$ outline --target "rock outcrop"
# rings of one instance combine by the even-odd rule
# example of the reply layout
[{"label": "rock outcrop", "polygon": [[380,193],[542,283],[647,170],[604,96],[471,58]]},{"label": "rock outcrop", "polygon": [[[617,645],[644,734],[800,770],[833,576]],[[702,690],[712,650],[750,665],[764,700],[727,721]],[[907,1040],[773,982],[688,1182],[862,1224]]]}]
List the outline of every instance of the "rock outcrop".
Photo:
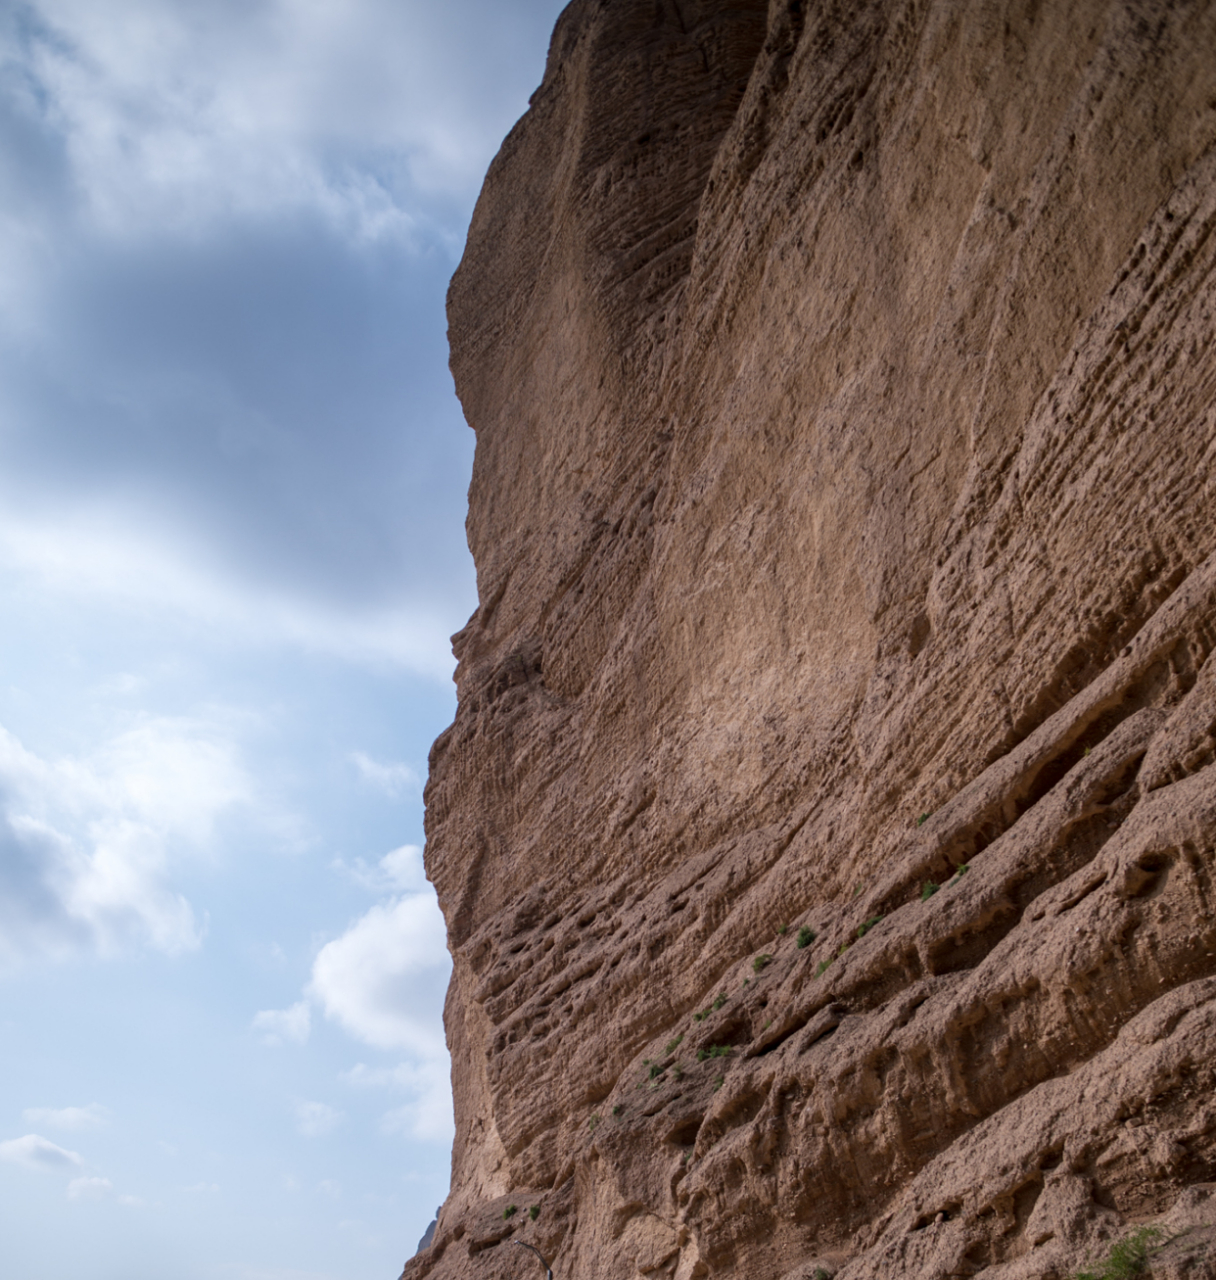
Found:
[{"label": "rock outcrop", "polygon": [[538,1264],[509,1240],[533,1244],[565,1278],[1065,1277],[1139,1223],[1182,1234],[1148,1258],[1159,1276],[1216,1276],[1216,631],[1216,4],[1134,0],[573,0],[557,24],[543,84],[490,169],[450,297],[452,370],[477,446],[468,525],[481,606],[457,638],[459,713],[431,753],[427,864],[447,920],[454,967],[446,1014],[458,1117],[451,1194],[409,1280],[520,1277]]}]

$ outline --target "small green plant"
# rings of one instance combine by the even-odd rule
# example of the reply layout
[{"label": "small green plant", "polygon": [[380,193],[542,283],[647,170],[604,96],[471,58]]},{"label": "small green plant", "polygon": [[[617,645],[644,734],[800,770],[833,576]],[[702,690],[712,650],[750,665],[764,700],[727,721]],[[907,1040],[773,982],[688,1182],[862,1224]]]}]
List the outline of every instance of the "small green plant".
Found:
[{"label": "small green plant", "polygon": [[753,958],[753,969],[756,974],[760,974],[767,965],[772,961],[773,957],[767,953],[762,953]]},{"label": "small green plant", "polygon": [[853,895],[854,899],[855,898],[860,895],[863,885],[859,882],[855,887]]},{"label": "small green plant", "polygon": [[817,979],[829,967],[832,962],[831,958],[823,960],[821,960],[817,965],[814,976]]},{"label": "small green plant", "polygon": [[722,1087],[724,1080],[724,1076],[720,1074],[715,1078],[713,1088],[715,1092]]},{"label": "small green plant", "polygon": [[517,1212],[517,1206],[513,1204],[509,1204],[504,1210],[502,1215],[504,1220],[507,1220],[514,1216]]},{"label": "small green plant", "polygon": [[798,932],[796,940],[796,945],[798,949],[805,949],[809,944],[815,940],[817,935],[814,930],[807,926],[802,926]]},{"label": "small green plant", "polygon": [[647,1058],[643,1059],[642,1063],[645,1067],[651,1065],[651,1059]]},{"label": "small green plant", "polygon": [[930,812],[922,812],[917,820],[917,825],[918,827],[924,824],[928,820],[931,815]]},{"label": "small green plant", "polygon": [[836,953],[838,957],[844,954],[851,944],[850,940],[847,939],[842,941]]},{"label": "small green plant", "polygon": [[712,1008],[715,1011],[719,1010],[728,1000],[728,995],[724,992],[719,994],[713,1003]]},{"label": "small green plant", "polygon": [[816,1267],[812,1275],[811,1280],[831,1280],[831,1275],[824,1267]]},{"label": "small green plant", "polygon": [[663,1068],[657,1063],[650,1066],[649,1071],[649,1080],[656,1080],[663,1072]]},{"label": "small green plant", "polygon": [[948,885],[953,885],[959,882],[964,875],[969,871],[969,863],[961,863],[956,869],[953,877]]},{"label": "small green plant", "polygon": [[708,1017],[710,1010],[707,1010],[695,1013],[694,1014],[694,1020],[699,1022],[704,1020]]},{"label": "small green plant", "polygon": [[683,1070],[680,1063],[676,1063],[672,1069],[673,1079],[677,1082],[683,1078]]},{"label": "small green plant", "polygon": [[589,1116],[588,1123],[589,1131],[593,1133],[601,1120],[601,1116],[597,1113],[594,1113]]},{"label": "small green plant", "polygon": [[712,1045],[707,1048],[698,1049],[698,1061],[704,1061],[709,1058],[728,1057],[732,1051],[730,1045]]},{"label": "small green plant", "polygon": [[764,1025],[763,1030],[767,1030],[772,1025],[773,1019],[769,1018]]},{"label": "small green plant", "polygon": [[742,985],[745,987],[750,985],[750,979],[745,978]]},{"label": "small green plant", "polygon": [[1083,756],[1090,756],[1092,748],[1090,746],[1086,746],[1083,751]]},{"label": "small green plant", "polygon": [[777,931],[779,935],[783,936],[787,934],[789,926],[787,925],[783,925]]},{"label": "small green plant", "polygon": [[881,915],[877,915],[867,920],[857,927],[857,935],[859,939],[863,937],[873,928],[885,918]]},{"label": "small green plant", "polygon": [[1147,1268],[1148,1256],[1154,1245],[1163,1240],[1164,1232],[1157,1227],[1142,1227],[1112,1245],[1105,1259],[1101,1260],[1094,1269],[1077,1272],[1073,1280],[1130,1280],[1143,1274]]},{"label": "small green plant", "polygon": [[539,1218],[540,1212],[540,1207],[537,1205],[532,1205],[529,1210],[530,1220],[535,1221]]},{"label": "small green plant", "polygon": [[667,1044],[664,1051],[665,1056],[671,1055],[682,1042],[684,1036],[682,1032],[681,1034]]},{"label": "small green plant", "polygon": [[615,1104],[612,1110],[612,1114],[614,1118],[620,1116],[624,1110],[623,1104]]},{"label": "small green plant", "polygon": [[940,887],[937,883],[930,881],[925,883],[922,887],[920,898],[921,902],[926,901],[938,891]]}]

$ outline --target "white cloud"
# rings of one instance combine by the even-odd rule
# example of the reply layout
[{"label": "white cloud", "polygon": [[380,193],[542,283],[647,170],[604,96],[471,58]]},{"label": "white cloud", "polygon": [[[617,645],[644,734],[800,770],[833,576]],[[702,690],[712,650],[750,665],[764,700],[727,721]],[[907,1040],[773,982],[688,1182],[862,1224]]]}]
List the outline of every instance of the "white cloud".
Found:
[{"label": "white cloud", "polygon": [[352,865],[339,860],[332,865],[351,877],[358,884],[377,893],[388,894],[400,892],[427,892],[428,888],[423,861],[423,852],[420,846],[407,844],[389,852],[372,868],[362,858],[356,858]]},{"label": "white cloud", "polygon": [[390,796],[394,797],[405,791],[420,793],[422,784],[418,775],[409,765],[402,762],[379,762],[362,752],[354,752],[351,757],[364,779]]},{"label": "white cloud", "polygon": [[254,1030],[262,1033],[263,1042],[270,1046],[276,1046],[286,1041],[303,1044],[308,1040],[311,1027],[311,1010],[307,1000],[302,1000],[286,1009],[260,1011],[254,1017],[252,1024]]},{"label": "white cloud", "polygon": [[113,1185],[108,1178],[93,1176],[76,1178],[69,1182],[67,1189],[68,1199],[102,1199],[113,1193]]},{"label": "white cloud", "polygon": [[70,1106],[63,1108],[27,1108],[21,1113],[25,1122],[32,1125],[41,1125],[65,1131],[78,1131],[101,1126],[107,1122],[110,1114],[108,1109],[96,1103],[83,1107]]},{"label": "white cloud", "polygon": [[440,1028],[442,1003],[450,967],[444,923],[433,893],[417,893],[374,906],[339,937],[322,948],[314,963],[309,991],[327,1014],[357,1038],[376,1047],[405,1049],[422,1058],[440,1058],[446,1051]]},{"label": "white cloud", "polygon": [[78,1153],[65,1149],[35,1133],[0,1143],[0,1160],[43,1171],[58,1172],[71,1172],[81,1167],[84,1162]]},{"label": "white cloud", "polygon": [[323,1136],[331,1132],[343,1119],[343,1113],[321,1102],[307,1101],[299,1104],[296,1109],[297,1130],[303,1135],[310,1138]]},{"label": "white cloud", "polygon": [[387,1088],[411,1095],[408,1101],[384,1113],[379,1124],[385,1133],[399,1133],[421,1141],[450,1143],[454,1135],[454,1126],[449,1062],[446,1056],[417,1063],[402,1063],[390,1068],[369,1068],[362,1063],[344,1074],[343,1078],[354,1086]]},{"label": "white cloud", "polygon": [[172,887],[173,872],[183,858],[197,856],[209,847],[217,820],[228,810],[251,799],[251,786],[222,725],[183,718],[148,718],[85,755],[46,760],[27,750],[11,733],[0,727],[0,919],[0,962],[12,963],[32,953],[59,955],[86,947],[108,955],[138,943],[170,954],[198,947],[203,932],[187,899]]}]

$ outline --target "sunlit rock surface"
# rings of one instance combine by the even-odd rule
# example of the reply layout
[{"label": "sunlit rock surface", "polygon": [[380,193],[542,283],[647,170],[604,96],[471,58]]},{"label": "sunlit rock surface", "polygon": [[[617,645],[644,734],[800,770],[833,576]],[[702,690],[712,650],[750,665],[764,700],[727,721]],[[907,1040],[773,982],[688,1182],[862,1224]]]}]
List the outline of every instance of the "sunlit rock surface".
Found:
[{"label": "sunlit rock surface", "polygon": [[544,82],[490,170],[449,300],[453,372],[477,444],[469,523],[481,607],[457,638],[459,713],[431,755],[427,854],[456,962],[446,1011],[458,1118],[451,1193],[410,1280],[541,1276],[514,1238],[539,1247],[561,1280],[963,1276],[1064,1277],[1141,1223],[1184,1234],[1149,1260],[1158,1276],[1216,1277],[1216,658],[1216,4],[574,0],[557,24]]}]

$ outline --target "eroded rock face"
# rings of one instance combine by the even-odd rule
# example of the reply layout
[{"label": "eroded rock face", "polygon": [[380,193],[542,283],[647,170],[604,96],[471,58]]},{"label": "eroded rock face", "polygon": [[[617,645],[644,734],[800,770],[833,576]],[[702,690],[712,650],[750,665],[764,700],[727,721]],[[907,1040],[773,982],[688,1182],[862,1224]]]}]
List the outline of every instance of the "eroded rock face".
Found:
[{"label": "eroded rock face", "polygon": [[1216,4],[574,0],[557,25],[544,82],[490,170],[450,298],[452,371],[478,442],[468,521],[482,604],[457,640],[459,713],[432,751],[426,860],[448,923],[455,968],[446,1011],[458,1119],[452,1189],[431,1244],[406,1269],[413,1280],[520,1276],[537,1264],[511,1238],[538,1246],[562,1277],[703,1277],[1063,1277],[1144,1220],[1189,1232],[1150,1260],[1160,1275],[1216,1276],[1216,895]]}]

